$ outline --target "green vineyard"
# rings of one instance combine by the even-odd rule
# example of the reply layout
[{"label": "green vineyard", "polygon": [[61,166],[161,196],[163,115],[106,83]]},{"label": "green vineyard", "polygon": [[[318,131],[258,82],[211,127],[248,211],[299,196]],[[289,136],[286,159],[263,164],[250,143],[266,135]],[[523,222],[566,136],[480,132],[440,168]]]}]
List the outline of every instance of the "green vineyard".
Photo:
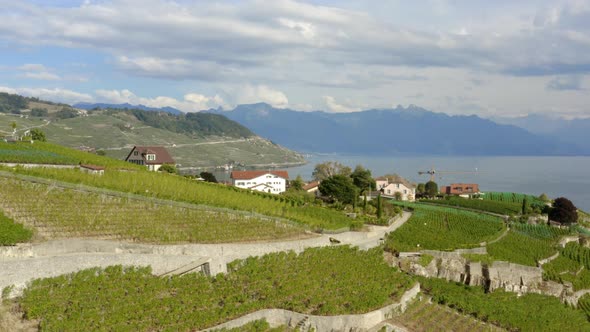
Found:
[{"label": "green vineyard", "polygon": [[328,315],[364,313],[399,300],[401,295],[414,283],[409,277],[388,266],[384,261],[380,250],[361,251],[343,246],[309,249],[298,255],[291,253],[279,253],[233,262],[231,273],[208,277],[198,274],[159,278],[151,275],[149,268],[124,268],[118,265],[104,269],[95,268],[53,278],[33,281],[25,291],[20,302],[26,319],[39,319],[42,331],[86,331],[99,329],[115,331],[188,331],[206,328],[263,308],[281,308],[309,314]]},{"label": "green vineyard", "polygon": [[543,266],[545,279],[555,281],[561,283],[568,282],[572,283],[574,290],[586,289],[590,288],[590,248],[583,247],[576,243],[570,242],[565,247],[560,249],[560,256]]},{"label": "green vineyard", "polygon": [[[10,178],[0,177],[0,207],[10,211],[14,219],[20,221],[37,230],[40,236],[50,239],[76,237],[87,237],[157,243],[179,243],[186,242],[211,243],[278,239],[301,235],[304,231],[300,226],[233,212],[218,210],[168,204],[158,204],[148,199],[141,200],[60,188],[51,185],[35,183]],[[0,224],[6,224],[0,220]],[[4,237],[2,232],[0,239]]]},{"label": "green vineyard", "polygon": [[15,173],[56,180],[74,184],[79,184],[139,195],[183,202],[251,212],[271,216],[285,218],[308,226],[314,229],[338,229],[361,226],[353,219],[349,218],[342,212],[314,205],[298,206],[297,202],[278,195],[267,194],[214,183],[210,183],[193,180],[175,175],[156,172],[140,171],[133,172],[125,171],[107,171],[101,176],[96,176],[73,169],[28,169],[18,168],[10,171]]},{"label": "green vineyard", "polygon": [[481,242],[488,241],[499,236],[504,229],[504,224],[500,218],[483,214],[449,208],[417,204],[405,205],[414,209],[412,217],[401,227],[388,235],[385,246],[388,251],[414,251],[423,249],[446,250],[452,250],[460,248],[470,248],[479,246]]},{"label": "green vineyard", "polygon": [[32,231],[26,228],[21,224],[16,223],[11,219],[5,216],[0,209],[0,246],[13,245],[17,243],[25,242],[29,240],[32,236]]},{"label": "green vineyard", "polygon": [[485,293],[483,287],[472,287],[462,284],[452,283],[439,279],[434,279],[419,278],[424,292],[432,297],[433,302],[448,306],[466,314],[471,315],[480,320],[500,326],[512,331],[590,331],[590,323],[582,310],[578,310],[565,305],[557,298],[552,296],[536,294],[527,294],[520,296],[515,293],[500,291]]},{"label": "green vineyard", "polygon": [[549,257],[557,252],[555,245],[555,240],[545,239],[540,239],[522,234],[511,230],[508,234],[497,242],[487,245],[487,251],[492,260],[513,262],[514,263],[532,266],[536,266],[539,260]]},{"label": "green vineyard", "polygon": [[457,197],[451,197],[447,199],[433,200],[421,200],[421,202],[440,205],[460,207],[488,212],[505,215],[519,214],[521,211],[521,205],[516,203],[490,200],[472,199]]}]

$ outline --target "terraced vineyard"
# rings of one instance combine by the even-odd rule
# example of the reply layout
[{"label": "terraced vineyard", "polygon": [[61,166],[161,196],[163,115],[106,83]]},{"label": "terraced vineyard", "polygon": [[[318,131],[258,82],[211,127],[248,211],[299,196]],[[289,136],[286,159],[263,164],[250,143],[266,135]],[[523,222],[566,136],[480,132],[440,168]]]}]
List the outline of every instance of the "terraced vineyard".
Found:
[{"label": "terraced vineyard", "polygon": [[482,195],[483,200],[500,201],[498,202],[514,203],[520,205],[523,201],[525,197],[528,200],[530,204],[543,204],[545,203],[536,196],[519,193],[505,192],[485,192],[483,196]]},{"label": "terraced vineyard", "polygon": [[499,236],[504,229],[504,224],[500,218],[483,214],[443,207],[416,204],[408,205],[414,209],[412,217],[399,229],[389,234],[386,240],[386,249],[392,251],[414,251],[423,249],[446,250],[452,250],[460,248],[470,248],[479,246],[481,242],[488,241]]},{"label": "terraced vineyard", "polygon": [[590,294],[586,294],[580,298],[578,304],[578,308],[584,312],[587,316],[590,321]]},{"label": "terraced vineyard", "polygon": [[483,287],[470,287],[463,284],[452,283],[439,279],[419,278],[424,292],[432,297],[433,302],[448,306],[476,318],[513,331],[590,331],[590,324],[583,311],[564,305],[557,297],[537,294],[527,294],[520,296],[515,293],[500,291],[495,291],[491,293],[485,293]]},{"label": "terraced vineyard", "polygon": [[590,288],[590,248],[583,247],[576,243],[570,242],[564,248],[560,249],[560,256],[543,266],[544,272],[544,277],[547,279],[562,283],[567,281],[572,283],[574,290],[586,289]]},{"label": "terraced vineyard", "polygon": [[462,314],[447,307],[436,303],[432,303],[425,299],[412,303],[404,313],[390,321],[401,324],[405,327],[412,331],[418,332],[435,331],[451,331],[460,332],[483,331],[505,331],[504,329],[478,320],[470,316]]},{"label": "terraced vineyard", "polygon": [[81,184],[123,192],[164,199],[258,213],[265,215],[286,218],[308,226],[314,229],[335,229],[360,227],[363,223],[347,217],[342,212],[313,205],[297,206],[298,202],[282,196],[257,192],[219,184],[201,182],[174,175],[156,172],[140,171],[131,173],[126,171],[106,171],[104,175],[100,176],[84,173],[74,169],[14,169],[12,173],[31,175],[36,177],[47,178],[74,184]]},{"label": "terraced vineyard", "polygon": [[85,331],[97,329],[124,331],[185,331],[206,328],[263,308],[281,308],[309,314],[328,315],[365,313],[396,301],[414,283],[409,277],[388,266],[383,259],[381,249],[362,251],[344,246],[331,247],[309,249],[298,255],[291,252],[270,254],[258,258],[254,257],[232,263],[232,272],[211,277],[195,274],[162,278],[152,276],[149,268],[125,268],[118,266],[101,269],[96,268],[58,277],[33,281],[25,291],[19,303],[27,319],[40,319],[40,328],[44,331]]},{"label": "terraced vineyard", "polygon": [[[149,199],[140,200],[124,197],[115,197],[99,194],[60,188],[51,185],[29,182],[11,178],[0,177],[0,206],[16,220],[36,229],[41,236],[48,238],[88,237],[127,240],[158,243],[171,243],[188,242],[211,243],[279,239],[302,235],[304,230],[299,226],[233,212],[200,208],[186,204],[182,207],[177,204],[157,204]],[[0,219],[0,226],[5,223]],[[3,237],[0,233],[0,244]]]}]

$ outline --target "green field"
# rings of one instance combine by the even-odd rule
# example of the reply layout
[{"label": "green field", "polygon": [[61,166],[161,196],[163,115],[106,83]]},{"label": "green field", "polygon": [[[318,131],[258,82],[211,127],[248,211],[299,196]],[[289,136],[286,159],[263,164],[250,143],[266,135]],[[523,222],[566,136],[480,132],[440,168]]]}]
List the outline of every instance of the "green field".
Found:
[{"label": "green field", "polygon": [[409,205],[414,209],[412,216],[402,227],[388,235],[385,246],[389,251],[415,251],[423,249],[444,250],[452,250],[460,248],[471,248],[479,246],[481,242],[488,241],[499,236],[504,229],[504,224],[500,218],[484,214],[444,207],[416,204]]},{"label": "green field", "polygon": [[361,251],[344,246],[309,249],[298,255],[291,252],[270,254],[257,258],[253,257],[231,264],[229,273],[210,277],[194,274],[161,278],[151,275],[149,268],[125,268],[118,266],[101,269],[95,268],[68,275],[33,281],[25,291],[19,302],[26,319],[39,319],[42,331],[85,331],[98,329],[124,331],[150,331],[163,330],[186,331],[206,328],[263,308],[281,308],[309,314],[325,315],[354,314],[367,312],[399,300],[401,295],[414,283],[409,277],[388,266],[384,261],[380,250]]},{"label": "green field", "polygon": [[196,181],[180,176],[157,172],[139,171],[130,173],[126,171],[107,171],[100,177],[73,169],[26,169],[18,168],[11,171],[15,173],[56,180],[74,184],[79,184],[150,197],[250,212],[292,220],[316,230],[329,229],[338,229],[361,226],[355,220],[347,217],[342,212],[313,205],[299,206],[295,202],[279,195],[266,194],[219,184]]},{"label": "green field", "polygon": [[[10,211],[14,219],[25,223],[28,227],[36,229],[39,236],[48,239],[79,237],[101,238],[153,243],[210,243],[273,240],[303,235],[304,229],[297,225],[240,213],[171,202],[158,202],[147,198],[142,200],[123,196],[119,197],[71,189],[60,188],[50,184],[34,183],[12,178],[0,177],[0,208]],[[18,234],[17,229],[5,234]],[[0,245],[5,235],[0,232]],[[0,226],[4,224],[0,217]]]}]

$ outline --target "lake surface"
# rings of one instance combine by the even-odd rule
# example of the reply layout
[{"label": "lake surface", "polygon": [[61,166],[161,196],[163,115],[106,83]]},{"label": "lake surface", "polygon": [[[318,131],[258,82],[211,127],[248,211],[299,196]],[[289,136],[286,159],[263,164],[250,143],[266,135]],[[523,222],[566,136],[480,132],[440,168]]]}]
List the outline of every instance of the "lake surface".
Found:
[{"label": "lake surface", "polygon": [[315,165],[327,161],[337,161],[353,168],[357,165],[361,165],[371,170],[374,177],[390,173],[396,173],[415,183],[425,182],[429,181],[429,175],[419,175],[417,171],[426,171],[434,167],[438,171],[465,171],[474,173],[454,174],[436,174],[435,180],[440,186],[459,182],[478,183],[481,191],[498,191],[527,193],[537,196],[544,192],[552,198],[563,197],[568,197],[577,207],[590,212],[590,157],[380,157],[352,156],[331,154],[329,155],[311,155],[307,158],[309,163],[303,166],[288,168],[290,178],[293,179],[300,174],[304,180],[310,180]]}]

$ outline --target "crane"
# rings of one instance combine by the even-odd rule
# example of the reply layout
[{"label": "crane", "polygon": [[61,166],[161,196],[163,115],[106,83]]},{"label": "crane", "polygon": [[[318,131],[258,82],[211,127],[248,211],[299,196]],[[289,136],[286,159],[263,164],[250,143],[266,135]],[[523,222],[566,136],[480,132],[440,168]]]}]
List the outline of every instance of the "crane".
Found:
[{"label": "crane", "polygon": [[433,165],[430,170],[424,171],[418,171],[419,176],[420,175],[429,174],[430,176],[430,181],[434,182],[435,178],[435,174],[476,174],[478,173],[478,169],[476,167],[474,171],[436,171]]}]

